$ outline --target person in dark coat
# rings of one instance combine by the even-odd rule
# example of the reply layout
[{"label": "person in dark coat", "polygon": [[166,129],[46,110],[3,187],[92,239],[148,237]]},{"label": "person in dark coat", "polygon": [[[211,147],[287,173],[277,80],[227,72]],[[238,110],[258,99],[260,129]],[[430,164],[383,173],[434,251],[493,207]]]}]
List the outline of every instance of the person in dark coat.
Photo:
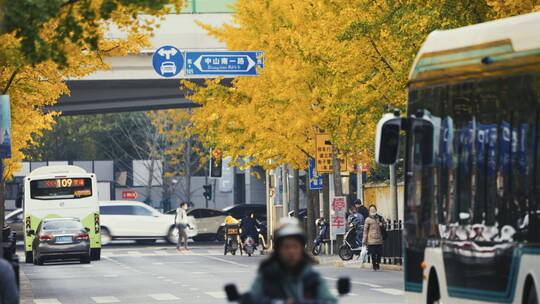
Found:
[{"label": "person in dark coat", "polygon": [[363,218],[366,219],[369,217],[369,212],[367,208],[365,207],[360,199],[356,199],[354,202],[354,206],[356,209],[358,213],[362,214]]},{"label": "person in dark coat", "polygon": [[255,213],[248,213],[241,221],[240,225],[241,231],[241,239],[243,243],[247,237],[250,236],[254,239],[256,245],[257,243],[258,245],[259,234],[260,224],[256,217]]}]

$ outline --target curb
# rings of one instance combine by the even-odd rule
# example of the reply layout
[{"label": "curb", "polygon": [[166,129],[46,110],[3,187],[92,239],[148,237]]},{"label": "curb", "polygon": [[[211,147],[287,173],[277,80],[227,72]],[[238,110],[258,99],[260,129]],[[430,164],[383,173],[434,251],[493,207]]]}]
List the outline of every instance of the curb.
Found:
[{"label": "curb", "polygon": [[21,268],[19,272],[20,278],[20,304],[33,304],[34,297],[30,281]]},{"label": "curb", "polygon": [[[330,266],[344,268],[370,269],[371,269],[371,263],[361,263],[357,260],[349,261],[343,261],[336,257],[313,257],[318,265],[323,266]],[[383,270],[402,271],[404,266],[400,265],[384,264],[380,264],[380,268]]]}]

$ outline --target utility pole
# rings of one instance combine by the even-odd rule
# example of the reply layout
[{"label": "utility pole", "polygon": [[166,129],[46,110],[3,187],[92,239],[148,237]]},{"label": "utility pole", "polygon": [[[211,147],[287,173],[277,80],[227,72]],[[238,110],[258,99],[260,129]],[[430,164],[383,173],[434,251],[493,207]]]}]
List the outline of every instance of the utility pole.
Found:
[{"label": "utility pole", "polygon": [[394,217],[395,221],[399,219],[398,210],[398,200],[397,183],[396,170],[396,166],[397,165],[393,164],[389,166],[390,179],[391,199]]}]

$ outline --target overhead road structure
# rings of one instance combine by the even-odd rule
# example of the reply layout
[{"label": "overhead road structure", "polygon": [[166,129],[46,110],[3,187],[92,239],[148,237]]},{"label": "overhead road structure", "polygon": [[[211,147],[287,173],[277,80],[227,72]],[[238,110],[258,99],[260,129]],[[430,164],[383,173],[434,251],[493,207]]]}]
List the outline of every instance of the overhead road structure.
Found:
[{"label": "overhead road structure", "polygon": [[[178,79],[148,79],[144,80],[136,79],[130,80],[82,80],[68,81],[67,83],[71,92],[71,96],[62,96],[56,104],[47,108],[48,111],[55,111],[60,112],[64,115],[84,115],[134,111],[141,111],[167,109],[182,108],[190,108],[199,107],[200,105],[186,98],[189,92],[184,88],[180,88],[181,85]],[[200,85],[204,84],[204,79],[191,79],[191,81]],[[227,86],[231,85],[232,79],[223,79],[222,83]]]}]

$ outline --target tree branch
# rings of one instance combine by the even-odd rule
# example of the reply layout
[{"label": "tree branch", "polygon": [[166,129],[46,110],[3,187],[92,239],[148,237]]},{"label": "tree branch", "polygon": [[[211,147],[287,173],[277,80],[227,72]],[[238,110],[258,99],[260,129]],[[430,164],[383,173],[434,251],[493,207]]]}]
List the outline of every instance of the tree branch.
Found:
[{"label": "tree branch", "polygon": [[369,38],[370,42],[375,50],[379,56],[382,62],[394,73],[395,73],[395,71],[388,61],[386,59],[381,53],[375,43],[373,39]]},{"label": "tree branch", "polygon": [[5,95],[9,89],[14,79],[18,72],[18,70],[15,70],[12,74],[6,85],[6,86],[3,91],[3,92],[1,93]]}]

